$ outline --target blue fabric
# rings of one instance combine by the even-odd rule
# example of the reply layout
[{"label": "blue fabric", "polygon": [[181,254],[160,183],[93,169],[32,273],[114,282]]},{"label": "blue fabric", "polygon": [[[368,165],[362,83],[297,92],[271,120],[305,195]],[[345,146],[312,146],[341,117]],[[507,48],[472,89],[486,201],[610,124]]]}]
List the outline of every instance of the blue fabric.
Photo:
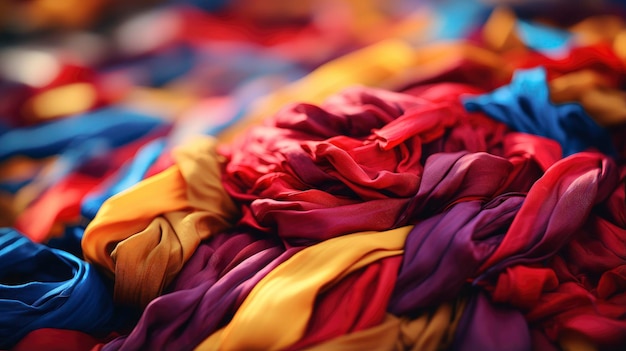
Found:
[{"label": "blue fabric", "polygon": [[549,52],[561,49],[566,49],[572,36],[571,33],[565,31],[535,23],[519,20],[516,24],[517,31],[524,44],[528,47],[538,51],[545,51]]},{"label": "blue fabric", "polygon": [[34,243],[13,229],[9,228],[0,228],[0,349],[9,349],[28,333],[34,330],[47,327],[82,331],[94,335],[105,335],[111,332],[114,310],[111,295],[101,278],[92,266],[70,254],[63,251],[49,248],[43,245]]},{"label": "blue fabric", "polygon": [[517,131],[542,136],[555,140],[561,145],[564,157],[593,147],[604,153],[612,156],[616,155],[609,133],[589,117],[578,103],[568,103],[556,105],[550,102],[545,68],[539,67],[531,69],[516,71],[510,84],[483,95],[462,98],[464,106],[470,112],[482,112],[493,118],[506,124],[511,128]]},{"label": "blue fabric", "polygon": [[81,205],[81,213],[86,219],[91,220],[94,218],[97,212],[105,201],[112,196],[131,187],[142,180],[152,164],[153,164],[163,151],[166,145],[164,138],[159,138],[143,146],[134,158],[117,174],[114,182],[103,191],[97,193],[89,194],[83,201]]},{"label": "blue fabric", "polygon": [[80,225],[70,226],[66,226],[63,236],[51,238],[47,243],[48,247],[61,250],[71,254],[83,260],[83,254],[81,244],[82,239],[84,232],[84,227],[87,227],[81,223]]},{"label": "blue fabric", "polygon": [[119,108],[105,108],[100,110],[81,115],[34,126],[15,129],[0,135],[0,162],[16,155],[22,155],[37,158],[43,158],[61,153],[70,147],[80,147],[81,143],[90,140],[98,139],[109,146],[115,148],[140,138],[159,126],[164,125],[164,121],[159,119],[135,112]]}]

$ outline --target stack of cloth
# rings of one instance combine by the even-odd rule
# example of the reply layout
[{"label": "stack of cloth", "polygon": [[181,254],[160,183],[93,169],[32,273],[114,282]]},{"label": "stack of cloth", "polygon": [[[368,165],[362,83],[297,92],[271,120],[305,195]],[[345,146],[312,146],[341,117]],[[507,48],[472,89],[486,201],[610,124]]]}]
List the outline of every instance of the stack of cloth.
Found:
[{"label": "stack of cloth", "polygon": [[[626,31],[625,5],[608,1],[573,9],[567,2],[502,6],[464,0],[415,4],[410,1],[268,1],[266,6],[253,6],[254,1],[172,1],[95,31],[64,30],[50,37],[33,34],[0,48],[0,303],[0,350],[617,350],[626,349]],[[108,1],[100,0],[79,19],[92,18]]]}]

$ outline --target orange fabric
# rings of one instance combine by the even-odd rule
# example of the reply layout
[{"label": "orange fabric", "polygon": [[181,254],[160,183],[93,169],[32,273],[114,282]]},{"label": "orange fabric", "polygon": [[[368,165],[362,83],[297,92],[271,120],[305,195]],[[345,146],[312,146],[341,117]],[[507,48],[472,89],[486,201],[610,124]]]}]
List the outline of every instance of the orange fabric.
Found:
[{"label": "orange fabric", "polygon": [[238,215],[237,209],[222,187],[220,170],[221,158],[215,153],[215,140],[207,137],[173,151],[176,164],[163,172],[145,180],[128,190],[112,197],[104,203],[97,215],[86,229],[82,243],[85,259],[102,267],[115,276],[115,298],[118,302],[143,306],[159,295],[164,287],[173,279],[193,253],[201,241],[230,227]]},{"label": "orange fabric", "polygon": [[551,100],[556,103],[571,102],[576,102],[580,103],[588,114],[599,124],[605,126],[609,126],[621,124],[626,122],[626,94],[622,91],[611,87],[607,79],[599,74],[589,70],[584,70],[561,76],[552,80],[549,84]]}]

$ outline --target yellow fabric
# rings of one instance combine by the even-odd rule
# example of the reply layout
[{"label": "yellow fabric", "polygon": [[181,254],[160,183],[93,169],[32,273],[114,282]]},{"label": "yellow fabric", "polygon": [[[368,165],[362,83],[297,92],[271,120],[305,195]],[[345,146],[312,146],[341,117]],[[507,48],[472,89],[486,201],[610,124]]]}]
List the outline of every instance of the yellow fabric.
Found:
[{"label": "yellow fabric", "polygon": [[118,302],[143,306],[159,295],[165,285],[172,281],[183,265],[191,256],[201,241],[230,227],[238,215],[236,207],[222,187],[220,169],[221,160],[215,152],[215,139],[205,137],[174,151],[176,164],[163,172],[145,180],[128,190],[115,195],[105,202],[96,216],[86,229],[82,243],[85,259],[104,268],[115,276],[115,298]]},{"label": "yellow fabric", "polygon": [[227,326],[205,339],[195,350],[278,350],[289,346],[301,339],[306,330],[316,297],[323,289],[335,283],[350,273],[378,260],[388,257],[402,254],[405,240],[412,227],[408,226],[383,232],[363,232],[334,238],[304,249],[273,270],[255,286]]},{"label": "yellow fabric", "polygon": [[564,75],[553,80],[549,83],[550,95],[551,100],[556,103],[572,102],[572,101],[580,103],[588,114],[599,124],[603,126],[609,126],[618,125],[626,122],[626,93],[616,89],[611,89],[609,84],[604,77],[590,70],[583,70]]},{"label": "yellow fabric", "polygon": [[494,9],[490,15],[484,26],[481,34],[485,45],[488,47],[497,51],[506,51],[515,49],[524,50],[525,46],[518,36],[516,26],[517,17],[513,11],[507,7],[501,6]]}]

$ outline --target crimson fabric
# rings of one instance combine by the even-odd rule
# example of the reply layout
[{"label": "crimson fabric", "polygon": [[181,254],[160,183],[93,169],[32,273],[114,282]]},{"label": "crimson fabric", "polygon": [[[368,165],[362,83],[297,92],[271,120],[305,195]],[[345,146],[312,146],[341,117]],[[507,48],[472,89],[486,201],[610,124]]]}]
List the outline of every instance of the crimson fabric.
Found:
[{"label": "crimson fabric", "polygon": [[548,338],[554,341],[559,340],[569,333],[574,333],[581,336],[604,349],[611,349],[615,345],[623,345],[626,341],[626,306],[626,255],[623,248],[626,241],[626,224],[623,219],[626,212],[624,197],[626,185],[626,167],[622,166],[620,170],[620,180],[614,187],[607,199],[593,208],[580,227],[572,231],[571,238],[561,249],[544,264],[537,264],[532,266],[518,265],[510,267],[500,275],[492,293],[492,300],[514,306],[525,312],[529,322],[544,329]]},{"label": "crimson fabric", "polygon": [[613,160],[602,154],[589,152],[576,154],[555,163],[533,186],[528,193],[527,197],[498,248],[481,267],[481,271],[494,272],[515,264],[539,262],[549,257],[565,245],[585,222],[594,206],[604,201],[616,188],[619,181],[619,171]]},{"label": "crimson fabric", "polygon": [[242,224],[267,230],[274,227],[279,235],[291,239],[323,240],[338,235],[368,229],[381,230],[389,228],[404,205],[404,197],[416,190],[419,180],[419,159],[406,152],[397,156],[392,152],[377,152],[377,145],[364,141],[371,129],[381,127],[402,113],[405,108],[416,104],[415,99],[405,95],[361,89],[354,89],[333,99],[321,107],[303,104],[293,106],[280,112],[266,126],[256,127],[227,153],[230,159],[224,179],[225,188],[236,200],[245,201]]},{"label": "crimson fabric", "polygon": [[564,74],[584,69],[591,69],[606,78],[615,88],[624,82],[624,73],[626,73],[626,67],[624,63],[616,54],[612,47],[607,42],[599,42],[594,44],[585,46],[575,46],[569,49],[565,54],[560,57],[551,57],[541,53],[533,51],[527,51],[522,54],[517,51],[512,51],[504,55],[504,59],[508,61],[516,68],[525,69],[541,66],[547,70],[547,76],[549,81]]},{"label": "crimson fabric", "polygon": [[35,350],[58,351],[83,351],[90,350],[107,341],[107,339],[97,339],[90,335],[85,333],[73,330],[46,328],[35,330],[26,335],[22,340],[11,349],[11,351],[31,351]]},{"label": "crimson fabric", "polygon": [[[283,110],[263,125],[252,128],[247,135],[222,151],[229,159],[223,179],[226,190],[242,204],[244,214],[240,224],[270,232],[274,230],[291,245],[301,245],[349,233],[367,230],[385,230],[393,227],[412,196],[417,193],[422,176],[423,160],[429,155],[441,151],[452,152],[460,150],[502,152],[501,144],[505,126],[479,115],[467,115],[458,100],[458,95],[477,90],[461,85],[448,84],[421,90],[414,96],[368,88],[353,88],[331,98],[320,106],[297,104]],[[447,133],[453,126],[455,131]]]},{"label": "crimson fabric", "polygon": [[293,255],[299,249],[292,249],[285,251],[284,247],[273,240],[248,233],[223,233],[200,245],[173,282],[167,293],[155,299],[147,306],[135,328],[130,334],[117,338],[104,346],[102,350],[178,349],[183,350],[192,349],[213,332],[227,323],[256,283],[275,267]]},{"label": "crimson fabric", "polygon": [[339,336],[367,329],[378,325],[385,319],[386,307],[394,285],[402,256],[394,256],[371,264],[343,278],[340,283],[320,295],[315,302],[315,308],[304,337],[299,341],[287,349],[291,350],[300,350]]}]

